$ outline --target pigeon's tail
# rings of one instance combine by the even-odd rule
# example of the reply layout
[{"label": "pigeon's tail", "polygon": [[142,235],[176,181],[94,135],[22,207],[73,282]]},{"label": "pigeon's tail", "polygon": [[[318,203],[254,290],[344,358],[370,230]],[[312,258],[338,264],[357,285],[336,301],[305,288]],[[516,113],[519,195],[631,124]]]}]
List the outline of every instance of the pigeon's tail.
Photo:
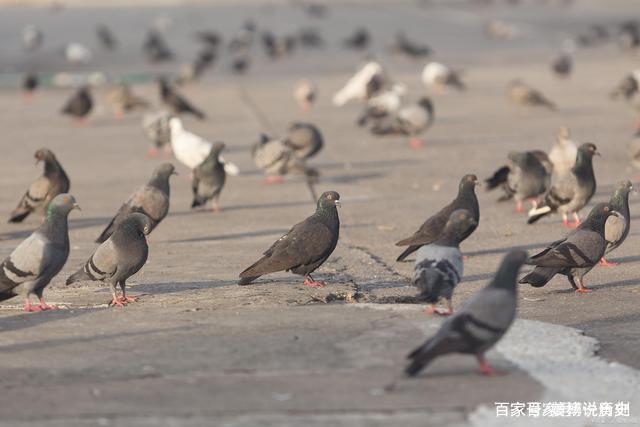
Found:
[{"label": "pigeon's tail", "polygon": [[531,209],[528,214],[529,216],[527,223],[532,224],[539,220],[541,218],[551,213],[552,209],[548,206],[542,206],[542,207]]},{"label": "pigeon's tail", "polygon": [[410,377],[412,377],[416,375],[428,365],[437,355],[433,350],[432,339],[421,346],[417,348],[406,357],[412,361],[409,364],[405,369],[405,374]]},{"label": "pigeon's tail", "polygon": [[198,195],[194,195],[194,198],[192,202],[191,207],[192,209],[197,207],[205,205],[207,201],[206,199]]},{"label": "pigeon's tail", "polygon": [[93,278],[86,272],[84,266],[77,271],[77,272],[73,274],[68,277],[65,283],[67,286],[73,283],[81,281],[86,281],[93,280]]},{"label": "pigeon's tail", "polygon": [[553,277],[553,276],[559,272],[559,269],[555,268],[543,267],[537,267],[521,279],[520,279],[518,283],[523,284],[529,284],[535,287],[542,287],[546,285]]},{"label": "pigeon's tail", "polygon": [[98,237],[95,242],[98,243],[102,243],[106,241],[113,233],[115,228],[114,224],[115,220],[115,216],[111,221]]},{"label": "pigeon's tail", "polygon": [[193,107],[191,107],[189,112],[191,113],[200,120],[204,120],[206,117],[204,113]]},{"label": "pigeon's tail", "polygon": [[410,246],[404,250],[397,258],[396,261],[399,262],[403,261],[406,258],[411,254],[417,250],[418,250],[420,246]]},{"label": "pigeon's tail", "polygon": [[19,284],[14,282],[6,276],[3,268],[0,272],[0,301],[8,300],[18,295],[14,290]]},{"label": "pigeon's tail", "polygon": [[12,212],[10,216],[9,221],[11,223],[18,223],[23,221],[31,212],[31,210],[23,208],[18,208]]},{"label": "pigeon's tail", "polygon": [[399,123],[389,123],[387,124],[377,124],[371,127],[370,131],[376,135],[398,135],[396,134],[406,135],[407,133],[406,129]]},{"label": "pigeon's tail", "polygon": [[244,277],[239,280],[237,284],[241,286],[247,285],[249,284],[260,277],[261,276],[254,276],[252,277]]},{"label": "pigeon's tail", "polygon": [[269,258],[266,256],[264,256],[239,274],[240,280],[238,281],[238,285],[243,286],[249,284],[258,278],[262,275],[274,271],[269,268],[270,267]]},{"label": "pigeon's tail", "polygon": [[541,105],[553,111],[557,110],[557,106],[552,102],[549,100],[545,98],[543,98],[539,101],[539,105]]},{"label": "pigeon's tail", "polygon": [[510,172],[510,168],[507,166],[503,166],[494,172],[494,174],[489,178],[485,179],[487,186],[487,191],[492,190],[502,185],[507,183],[508,176]]},{"label": "pigeon's tail", "polygon": [[442,273],[434,261],[430,260],[425,260],[416,265],[412,284],[420,290],[420,295],[429,303],[436,303],[439,298],[439,291],[443,284],[444,278]]}]

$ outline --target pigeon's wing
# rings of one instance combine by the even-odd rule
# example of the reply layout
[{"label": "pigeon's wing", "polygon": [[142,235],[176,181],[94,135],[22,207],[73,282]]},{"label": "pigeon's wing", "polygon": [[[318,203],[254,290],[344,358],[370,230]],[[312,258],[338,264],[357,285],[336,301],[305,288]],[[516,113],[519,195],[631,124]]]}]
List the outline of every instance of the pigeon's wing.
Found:
[{"label": "pigeon's wing", "polygon": [[598,233],[587,229],[579,229],[567,237],[567,239],[547,251],[535,256],[530,259],[530,263],[542,267],[565,268],[575,268],[590,267],[599,261],[603,254],[606,242]]},{"label": "pigeon's wing", "polygon": [[144,213],[146,215],[156,222],[161,221],[168,212],[168,201],[166,195],[162,193],[159,189],[146,185],[144,185],[131,195],[123,207],[128,206],[129,210],[123,211],[124,216],[134,212]]},{"label": "pigeon's wing", "polygon": [[238,166],[230,161],[226,161],[222,156],[219,156],[219,161],[224,165],[224,169],[227,174],[233,176],[237,176],[240,174],[240,170]]},{"label": "pigeon's wing", "polygon": [[545,201],[548,206],[556,208],[570,202],[575,195],[578,187],[577,179],[573,173],[565,174],[558,178],[552,186],[545,197]]},{"label": "pigeon's wing", "polygon": [[103,280],[114,275],[118,266],[118,257],[116,248],[111,239],[109,239],[98,247],[94,253],[87,262],[85,268],[88,273],[90,273],[94,280]]},{"label": "pigeon's wing", "polygon": [[37,280],[45,270],[47,262],[50,257],[48,253],[47,241],[39,233],[33,233],[26,239],[3,261],[0,273],[0,294],[9,291],[22,283]]},{"label": "pigeon's wing", "polygon": [[254,152],[254,161],[257,167],[268,172],[279,173],[281,169],[285,167],[291,155],[290,150],[286,147],[282,141],[276,140],[265,144],[261,144]]},{"label": "pigeon's wing", "polygon": [[425,245],[434,241],[439,237],[448,219],[452,209],[451,205],[449,205],[431,217],[426,221],[421,226],[413,235],[396,243],[396,246]]},{"label": "pigeon's wing", "polygon": [[605,240],[609,243],[614,245],[620,241],[624,236],[627,223],[623,216],[612,215],[607,218],[605,225]]},{"label": "pigeon's wing", "polygon": [[30,185],[27,191],[20,200],[16,209],[12,212],[10,220],[12,222],[18,222],[22,220],[31,212],[43,204],[46,200],[52,185],[51,181],[45,176],[41,176]]}]

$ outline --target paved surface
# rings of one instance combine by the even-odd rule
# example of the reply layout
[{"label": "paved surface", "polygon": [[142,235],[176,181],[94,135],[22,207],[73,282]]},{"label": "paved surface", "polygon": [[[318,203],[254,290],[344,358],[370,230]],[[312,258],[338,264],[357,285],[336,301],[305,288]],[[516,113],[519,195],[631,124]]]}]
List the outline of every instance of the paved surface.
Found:
[{"label": "paved surface", "polygon": [[[400,26],[433,44],[439,59],[464,68],[470,91],[434,97],[438,120],[426,136],[427,149],[413,152],[402,138],[374,139],[353,125],[359,105],[333,109],[329,98],[355,68],[359,58],[334,48],[273,63],[259,58],[249,75],[237,80],[228,75],[224,59],[206,80],[182,90],[212,118],[204,123],[185,119],[186,127],[201,135],[228,143],[225,157],[239,165],[243,174],[229,179],[222,196],[222,214],[189,210],[190,190],[184,167],[172,182],[172,212],[150,238],[150,260],[129,286],[142,300],[124,310],[105,308],[110,294],[97,283],[64,288],[64,279],[80,265],[94,248],[93,240],[127,195],[146,179],[159,160],[148,160],[138,115],[115,121],[104,104],[104,89],[95,90],[100,103],[87,128],[75,128],[56,114],[70,90],[46,88],[28,105],[10,85],[18,71],[38,65],[53,71],[63,69],[55,49],[82,33],[89,40],[94,22],[110,22],[131,46],[109,58],[98,54],[95,64],[75,71],[150,72],[137,55],[139,39],[152,18],[161,13],[172,17],[170,40],[186,59],[197,49],[189,41],[190,28],[218,27],[228,33],[249,15],[285,31],[296,29],[303,15],[279,6],[199,6],[128,9],[69,9],[53,15],[40,9],[9,8],[0,18],[2,89],[3,132],[0,165],[0,211],[8,214],[39,169],[33,167],[32,152],[44,145],[55,151],[72,179],[72,191],[84,210],[70,215],[72,250],[67,266],[47,290],[48,300],[69,307],[64,311],[24,315],[19,300],[7,301],[0,311],[0,388],[7,397],[0,406],[0,425],[210,425],[213,419],[224,425],[458,425],[472,422],[479,406],[499,401],[546,400],[550,389],[538,367],[515,362],[531,355],[514,353],[517,343],[491,353],[491,360],[512,374],[491,380],[477,376],[472,358],[455,357],[439,360],[419,379],[402,383],[396,392],[385,395],[381,388],[399,374],[405,354],[437,328],[438,319],[424,318],[411,302],[411,263],[395,263],[398,241],[454,196],[460,176],[471,171],[484,178],[503,163],[509,149],[549,148],[559,125],[570,125],[577,140],[595,142],[604,155],[595,164],[599,187],[594,202],[607,200],[615,182],[635,175],[627,166],[626,147],[635,117],[626,106],[609,102],[606,96],[612,85],[637,64],[637,57],[620,55],[612,45],[578,53],[576,75],[561,83],[548,74],[547,63],[564,35],[598,21],[617,22],[635,11],[633,2],[584,2],[568,7],[470,9],[438,6],[420,10],[413,5],[335,6],[326,21],[312,21],[334,42],[348,33],[353,22],[367,22],[375,31],[378,52]],[[325,134],[326,147],[314,163],[324,174],[319,190],[336,189],[343,199],[341,239],[334,254],[317,274],[332,284],[324,289],[305,289],[298,277],[277,273],[243,289],[234,285],[238,272],[255,260],[270,243],[315,209],[303,183],[294,179],[280,186],[265,187],[249,156],[250,146],[264,129],[281,133],[292,120],[313,120]],[[629,240],[612,258],[625,264],[613,269],[596,268],[586,279],[594,294],[576,296],[565,281],[559,278],[543,289],[521,288],[520,317],[582,329],[600,342],[601,357],[640,369],[640,300],[637,228],[633,224]],[[479,228],[462,247],[468,256],[466,275],[453,300],[456,307],[487,283],[504,253],[515,246],[535,250],[565,234],[556,217],[527,228],[525,218],[480,189],[482,217]],[[519,76],[547,92],[561,107],[558,113],[517,111],[504,99],[505,84]],[[41,57],[28,57],[15,46],[21,26],[36,21],[52,34]],[[309,115],[297,110],[290,95],[295,80],[309,76],[319,83],[320,103]],[[416,97],[423,91],[418,76],[423,64],[381,54],[393,77],[408,84]],[[521,26],[523,37],[511,42],[488,41],[480,36],[483,23],[495,15]],[[39,222],[35,217],[20,225],[0,224],[0,256],[6,256]],[[545,348],[545,325],[521,323],[519,335]],[[568,365],[579,338],[569,333],[562,335]],[[267,114],[269,124],[261,123],[246,102],[247,96]],[[560,396],[572,400],[582,398],[582,386],[564,388]],[[155,101],[156,87],[144,83],[135,90]],[[586,344],[585,358],[592,358],[596,347]],[[571,379],[581,378],[579,369],[573,369]]]}]

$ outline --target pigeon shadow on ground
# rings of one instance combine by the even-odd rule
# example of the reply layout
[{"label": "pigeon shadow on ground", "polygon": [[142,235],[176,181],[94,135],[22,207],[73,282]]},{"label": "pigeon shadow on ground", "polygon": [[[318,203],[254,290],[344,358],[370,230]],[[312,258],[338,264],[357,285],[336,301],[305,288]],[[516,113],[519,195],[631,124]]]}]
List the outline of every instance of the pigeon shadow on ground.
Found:
[{"label": "pigeon shadow on ground", "polygon": [[[94,309],[60,309],[58,310],[54,310],[35,313],[26,313],[22,312],[19,314],[0,318],[0,332],[4,332],[15,331],[38,326],[47,323],[76,317],[95,311]],[[4,348],[0,346],[0,351],[4,351]]]},{"label": "pigeon shadow on ground", "polygon": [[88,228],[96,226],[106,226],[110,222],[113,217],[94,217],[90,218],[69,219],[69,229],[73,230],[78,229]]},{"label": "pigeon shadow on ground", "polygon": [[337,175],[335,176],[323,177],[319,183],[338,183],[342,184],[357,183],[358,181],[382,178],[386,176],[386,174],[378,172],[374,172],[370,173]]},{"label": "pigeon shadow on ground", "polygon": [[197,237],[186,239],[168,240],[167,243],[189,243],[193,242],[216,241],[222,241],[246,238],[249,237],[253,237],[275,235],[282,235],[290,230],[287,228],[279,228],[275,229],[268,229],[238,233],[235,233],[223,235]]},{"label": "pigeon shadow on ground", "polygon": [[[621,287],[628,287],[633,286],[637,287],[640,283],[639,279],[629,279],[622,281],[612,281],[607,283],[591,285],[587,284],[585,285],[588,289],[595,290],[614,288]],[[567,283],[569,287],[565,289],[551,291],[548,293],[559,294],[571,294],[576,291]]]},{"label": "pigeon shadow on ground", "polygon": [[351,170],[359,168],[369,168],[392,167],[400,165],[414,164],[422,162],[419,159],[411,158],[405,159],[383,160],[361,161],[357,161],[345,163],[346,162],[320,162],[313,164],[321,170],[329,170],[334,169]]},{"label": "pigeon shadow on ground", "polygon": [[[241,210],[258,209],[268,209],[276,207],[289,207],[311,205],[311,200],[302,201],[298,200],[292,201],[283,201],[267,203],[258,203],[234,205],[227,206],[223,204],[221,213],[212,216],[223,215],[225,212]],[[187,211],[172,212],[168,216],[178,216],[202,213],[207,213],[211,214],[211,208],[208,207],[200,209],[195,209]]]},{"label": "pigeon shadow on ground", "polygon": [[484,249],[475,251],[464,252],[464,255],[471,257],[475,256],[507,253],[514,250],[523,250],[528,251],[533,249],[537,249],[544,248],[548,245],[548,242],[544,242],[542,243],[538,243],[526,245],[519,245],[504,247]]},{"label": "pigeon shadow on ground", "polygon": [[171,294],[196,290],[218,288],[237,284],[237,280],[228,280],[224,281],[218,280],[210,280],[212,281],[190,282],[164,282],[154,283],[132,284],[127,286],[128,291],[133,295],[141,293],[151,295]]},{"label": "pigeon shadow on ground", "polygon": [[602,326],[611,326],[619,324],[623,327],[638,321],[640,320],[640,314],[628,314],[628,315],[608,317],[595,319],[584,322],[572,324],[569,324],[566,326],[582,329],[586,327],[591,328]]},{"label": "pigeon shadow on ground", "polygon": [[495,274],[495,272],[488,272],[490,273],[485,273],[477,274],[473,275],[463,276],[461,282],[466,282],[481,281],[488,280],[493,278]]}]

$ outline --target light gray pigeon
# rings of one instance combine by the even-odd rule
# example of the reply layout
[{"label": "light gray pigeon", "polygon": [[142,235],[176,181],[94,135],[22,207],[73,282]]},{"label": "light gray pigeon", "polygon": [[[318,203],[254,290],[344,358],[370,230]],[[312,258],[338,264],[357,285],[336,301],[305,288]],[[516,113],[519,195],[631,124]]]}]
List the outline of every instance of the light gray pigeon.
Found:
[{"label": "light gray pigeon", "polygon": [[282,183],[284,180],[283,176],[292,173],[306,176],[309,179],[314,179],[319,176],[319,172],[315,169],[307,166],[305,159],[301,158],[294,154],[293,150],[284,140],[270,137],[268,135],[262,134],[259,141],[252,147],[252,157],[256,166],[265,172],[266,176],[265,183],[270,184]]},{"label": "light gray pigeon", "polygon": [[51,200],[59,194],[68,192],[70,188],[70,181],[61,165],[52,151],[45,148],[41,148],[35,152],[36,163],[44,161],[44,173],[30,185],[27,191],[23,196],[15,210],[11,214],[9,221],[15,223],[23,221],[29,214],[35,211],[44,215],[47,207]]},{"label": "light gray pigeon", "polygon": [[[470,212],[460,208],[452,213],[440,237],[435,242],[421,247],[417,253],[413,279],[412,283],[420,290],[419,298],[426,301],[428,305],[426,312],[430,314],[436,313],[446,315],[452,314],[453,310],[451,302],[453,291],[463,276],[463,258],[459,248],[460,242],[464,239],[470,228],[475,228],[477,223]],[[443,312],[438,311],[434,306],[440,298],[444,298],[448,310]]]},{"label": "light gray pigeon", "polygon": [[545,193],[550,186],[553,167],[546,153],[538,150],[523,152],[511,152],[508,156],[510,164],[497,170],[492,177],[485,180],[487,184],[487,192],[499,186],[503,189],[505,195],[498,200],[502,201],[514,198],[516,201],[516,212],[524,212],[522,204],[523,200],[530,200],[534,208],[537,207],[537,197]]},{"label": "light gray pigeon", "polygon": [[[630,229],[630,224],[631,218],[629,204],[629,194],[633,187],[629,180],[620,183],[612,195],[609,202],[609,207],[613,210],[619,213],[621,217],[613,215],[608,218],[605,224],[605,238],[608,243],[605,251],[605,255],[611,252],[620,246],[627,237]],[[618,264],[607,261],[604,256],[600,261],[600,266],[614,266]]]},{"label": "light gray pigeon", "polygon": [[[66,280],[67,285],[80,281],[101,281],[109,284],[112,295],[111,306],[124,306],[131,302],[135,302],[138,298],[126,296],[125,286],[127,279],[139,271],[147,261],[148,253],[148,245],[145,237],[151,232],[155,222],[143,213],[130,213],[117,226],[115,231],[105,242],[100,245],[83,266]],[[117,296],[116,286],[120,286],[122,293],[121,297]]]},{"label": "light gray pigeon", "polygon": [[410,144],[412,148],[422,148],[424,143],[417,137],[422,133],[428,129],[432,124],[434,120],[434,109],[431,100],[427,97],[423,97],[416,103],[400,109],[396,115],[385,120],[381,120],[373,125],[370,130],[374,135],[406,135],[411,136]]},{"label": "light gray pigeon", "polygon": [[164,148],[165,154],[168,155],[171,153],[171,129],[169,123],[172,116],[166,111],[155,111],[157,112],[148,113],[143,116],[142,125],[144,133],[148,137],[152,144],[148,152],[149,157],[156,157],[159,149]]},{"label": "light gray pigeon", "polygon": [[480,372],[485,375],[495,375],[499,373],[486,362],[484,355],[493,345],[503,337],[513,322],[516,315],[517,298],[516,277],[527,256],[526,251],[516,250],[507,254],[503,260],[492,282],[473,297],[454,315],[446,321],[435,335],[408,355],[411,362],[405,369],[406,376],[415,376],[435,358],[450,353],[474,354],[480,364]]},{"label": "light gray pigeon", "polygon": [[[44,289],[63,267],[67,260],[69,254],[68,215],[72,209],[80,209],[73,196],[65,193],[55,197],[48,206],[43,224],[16,248],[2,263],[2,268],[0,272],[0,302],[18,295],[17,289],[20,285],[26,296],[24,310],[29,311],[41,311],[57,308],[46,304],[43,297]],[[30,297],[34,293],[39,298],[40,306],[31,306]]]},{"label": "light gray pigeon", "polygon": [[311,123],[295,122],[290,126],[285,139],[285,145],[291,148],[296,156],[303,159],[307,159],[316,155],[323,148],[323,138],[321,133],[317,127]]},{"label": "light gray pigeon", "polygon": [[220,160],[220,153],[225,148],[225,144],[221,142],[217,142],[213,146],[208,157],[197,167],[193,171],[192,189],[194,198],[191,207],[194,208],[206,204],[208,200],[213,199],[213,212],[219,212],[220,210],[218,199],[226,180],[226,174],[224,165]]},{"label": "light gray pigeon", "polygon": [[170,176],[176,174],[174,166],[170,163],[163,163],[155,169],[150,180],[145,184],[137,189],[120,208],[111,221],[96,240],[97,243],[103,243],[113,234],[119,223],[123,221],[130,213],[137,212],[145,214],[153,221],[152,230],[162,221],[167,214],[169,209],[170,195],[170,189],[169,180]]},{"label": "light gray pigeon", "polygon": [[564,126],[560,128],[556,138],[556,142],[551,149],[548,156],[553,166],[553,171],[556,176],[561,176],[571,172],[571,170],[575,164],[576,160],[578,147],[575,142],[571,138],[571,133],[568,127]]},{"label": "light gray pigeon", "polygon": [[609,217],[614,216],[622,218],[621,214],[611,209],[607,203],[600,203],[593,208],[585,221],[575,230],[568,234],[566,238],[553,242],[544,250],[527,260],[527,264],[537,266],[534,270],[522,278],[519,283],[528,283],[535,287],[543,287],[557,274],[565,275],[576,292],[583,293],[592,291],[584,287],[583,278],[599,261],[604,256],[607,245],[605,238],[605,224]]},{"label": "light gray pigeon", "polygon": [[[575,164],[570,173],[560,176],[545,195],[542,206],[531,209],[528,214],[529,215],[528,224],[532,224],[541,218],[553,212],[561,212],[563,219],[563,224],[569,228],[574,228],[581,224],[578,213],[591,199],[596,190],[596,181],[592,161],[594,155],[599,155],[596,146],[590,142],[581,145],[578,151]],[[574,223],[569,223],[567,214],[573,214]]]}]

